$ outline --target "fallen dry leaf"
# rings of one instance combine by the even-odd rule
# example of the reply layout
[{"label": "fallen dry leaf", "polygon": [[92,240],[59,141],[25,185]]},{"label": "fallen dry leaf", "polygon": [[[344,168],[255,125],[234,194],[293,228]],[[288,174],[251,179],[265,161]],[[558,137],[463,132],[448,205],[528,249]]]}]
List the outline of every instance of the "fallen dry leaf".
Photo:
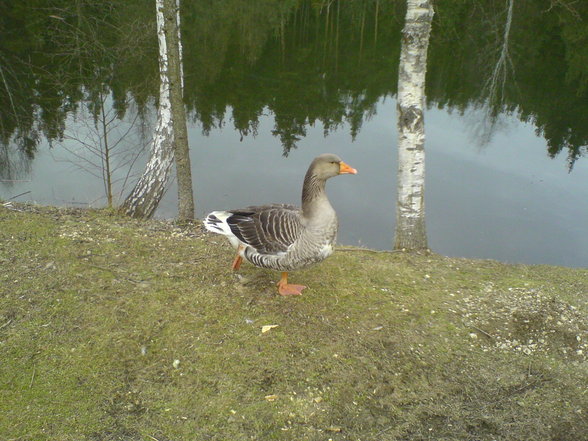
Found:
[{"label": "fallen dry leaf", "polygon": [[326,429],[326,430],[330,432],[333,432],[338,433],[342,432],[342,428],[337,426],[331,426]]},{"label": "fallen dry leaf", "polygon": [[264,325],[263,327],[262,325],[261,332],[264,333],[265,333],[269,331],[274,328],[278,327],[278,325]]}]

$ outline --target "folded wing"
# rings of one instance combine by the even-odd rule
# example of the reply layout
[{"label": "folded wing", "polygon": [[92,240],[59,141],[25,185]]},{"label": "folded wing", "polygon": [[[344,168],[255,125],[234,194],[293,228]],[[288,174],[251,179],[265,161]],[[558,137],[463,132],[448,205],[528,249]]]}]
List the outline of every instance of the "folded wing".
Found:
[{"label": "folded wing", "polygon": [[297,207],[290,205],[274,204],[272,205],[248,207],[242,210],[231,210],[226,222],[232,232],[241,242],[250,246],[262,254],[276,254],[285,253],[301,234],[301,212]]}]

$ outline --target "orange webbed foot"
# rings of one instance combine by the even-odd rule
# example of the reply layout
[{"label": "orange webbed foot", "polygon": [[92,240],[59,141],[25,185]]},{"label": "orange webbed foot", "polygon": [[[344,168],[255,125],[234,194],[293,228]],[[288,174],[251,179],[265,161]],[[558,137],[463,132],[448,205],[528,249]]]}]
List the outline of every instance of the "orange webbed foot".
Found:
[{"label": "orange webbed foot", "polygon": [[284,285],[280,285],[278,290],[280,295],[284,296],[295,295],[300,295],[302,294],[302,290],[306,288],[306,286],[300,285],[290,284],[286,284]]},{"label": "orange webbed foot", "polygon": [[278,289],[279,294],[283,296],[296,295],[302,295],[302,290],[306,288],[304,285],[288,284],[287,279],[287,272],[283,272],[282,275],[281,280],[277,283]]}]

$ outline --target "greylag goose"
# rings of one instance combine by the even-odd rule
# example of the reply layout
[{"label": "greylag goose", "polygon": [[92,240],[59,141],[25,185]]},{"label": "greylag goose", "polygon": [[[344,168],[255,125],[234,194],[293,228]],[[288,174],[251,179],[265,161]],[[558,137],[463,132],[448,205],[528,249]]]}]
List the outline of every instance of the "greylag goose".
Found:
[{"label": "greylag goose", "polygon": [[305,176],[302,191],[302,208],[291,205],[275,204],[260,206],[252,206],[242,209],[212,212],[205,217],[204,224],[207,230],[226,236],[237,252],[231,268],[238,270],[244,257],[255,266],[281,271],[281,278],[278,284],[278,292],[282,295],[300,295],[305,286],[288,284],[288,272],[307,267],[323,260],[332,254],[338,227],[337,216],[328,199],[325,190],[326,179],[342,174],[357,174],[356,170],[343,162],[336,154],[322,154],[312,161]]}]

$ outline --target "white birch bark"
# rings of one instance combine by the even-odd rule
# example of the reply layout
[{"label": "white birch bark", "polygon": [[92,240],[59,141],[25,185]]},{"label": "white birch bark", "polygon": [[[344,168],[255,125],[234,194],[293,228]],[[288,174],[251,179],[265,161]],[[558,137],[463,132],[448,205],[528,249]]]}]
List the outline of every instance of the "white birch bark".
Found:
[{"label": "white birch bark", "polygon": [[141,177],[123,204],[122,209],[128,216],[147,218],[151,217],[158,205],[164,193],[174,159],[173,143],[174,135],[171,109],[167,49],[164,27],[163,0],[156,0],[157,30],[159,49],[160,90],[157,117],[157,125],[150,151],[150,158]]},{"label": "white birch bark", "polygon": [[398,130],[398,186],[395,243],[394,249],[421,250],[428,248],[425,224],[425,203],[424,199],[425,181],[425,143],[424,120],[426,63],[431,24],[434,11],[430,0],[407,0],[407,9],[405,25],[403,30],[399,69],[397,102]]},{"label": "white birch bark", "polygon": [[181,34],[180,10],[180,0],[176,0],[176,13],[177,33],[178,45],[180,70],[181,90],[184,91],[184,82],[183,59],[183,50]]}]

